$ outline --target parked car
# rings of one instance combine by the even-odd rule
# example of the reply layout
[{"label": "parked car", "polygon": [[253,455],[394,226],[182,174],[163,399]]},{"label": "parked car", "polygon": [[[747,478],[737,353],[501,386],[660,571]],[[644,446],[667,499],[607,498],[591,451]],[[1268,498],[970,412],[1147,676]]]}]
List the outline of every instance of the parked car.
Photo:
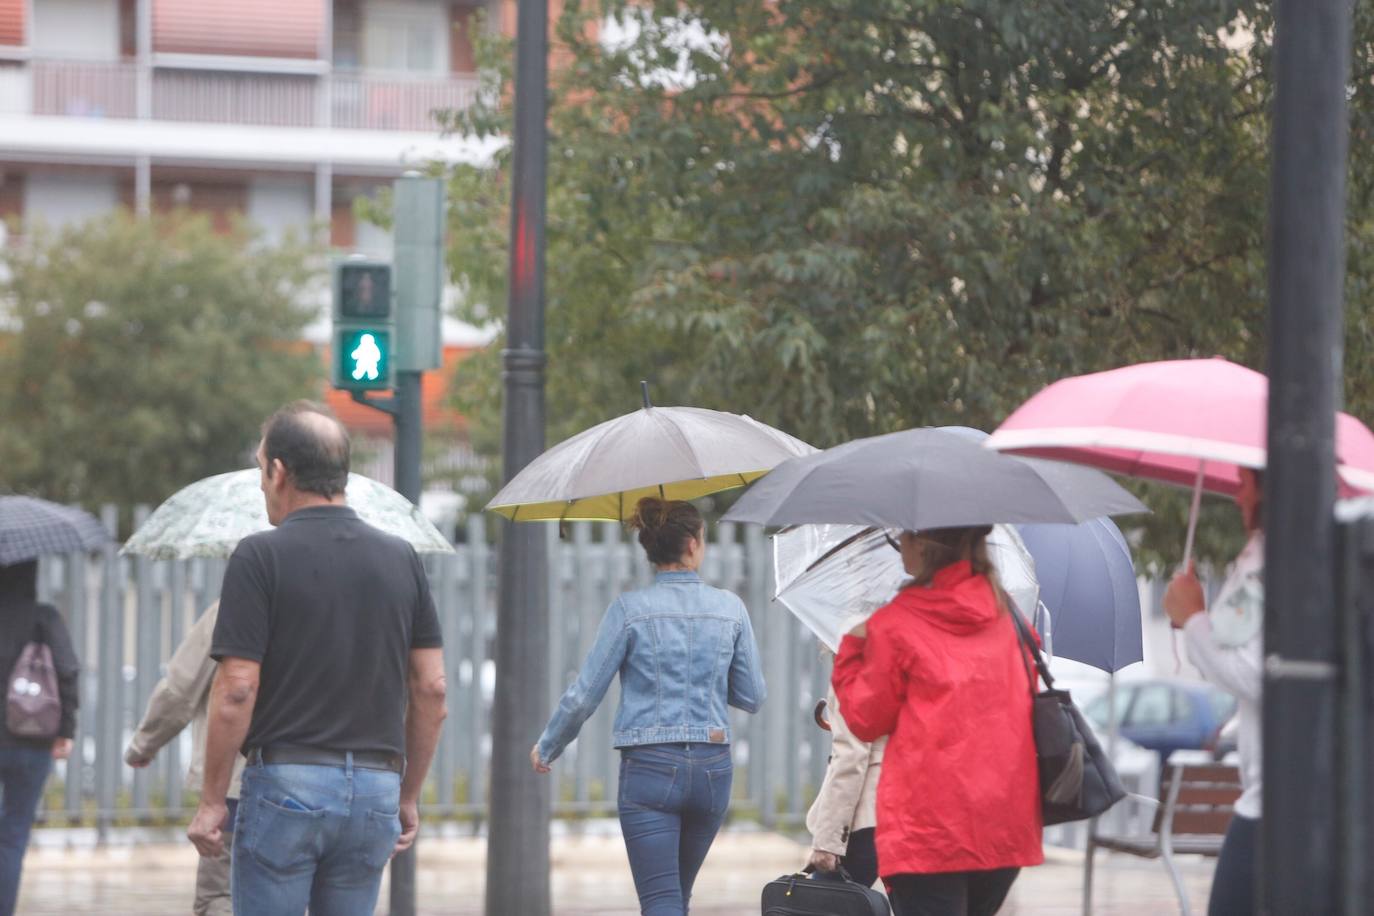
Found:
[{"label": "parked car", "polygon": [[[1158,752],[1163,763],[1175,750],[1201,750],[1216,752],[1222,728],[1237,710],[1234,697],[1208,684],[1182,680],[1157,679],[1118,682],[1116,705],[1119,734],[1142,747]],[[1104,693],[1089,701],[1083,708],[1083,713],[1104,735],[1109,729],[1109,696]]]},{"label": "parked car", "polygon": [[1238,743],[1239,721],[1237,717],[1233,716],[1219,728],[1215,741],[1211,750],[1215,761],[1222,762],[1227,755],[1238,750]]}]

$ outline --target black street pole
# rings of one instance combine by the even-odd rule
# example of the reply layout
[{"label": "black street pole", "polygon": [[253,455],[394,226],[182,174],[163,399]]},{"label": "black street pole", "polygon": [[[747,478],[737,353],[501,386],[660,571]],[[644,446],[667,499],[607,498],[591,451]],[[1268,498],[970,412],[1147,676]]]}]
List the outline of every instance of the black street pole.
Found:
[{"label": "black street pole", "polygon": [[[413,504],[419,505],[421,493],[422,427],[421,371],[400,371],[396,375],[394,426],[395,435],[394,458],[395,489]],[[393,859],[390,865],[389,916],[416,916],[416,844]]]},{"label": "black street pole", "polygon": [[1350,0],[1281,0],[1277,3],[1271,185],[1268,362],[1270,384],[1265,514],[1266,571],[1263,751],[1264,791],[1259,876],[1261,913],[1340,913],[1337,836],[1337,749],[1339,712],[1333,506],[1335,495],[1334,413],[1340,396],[1344,259],[1343,229],[1348,122],[1346,99],[1351,43]]},{"label": "black street pole", "polygon": [[395,490],[415,505],[419,504],[422,487],[421,473],[422,451],[422,410],[421,387],[422,373],[417,371],[398,371],[396,375],[396,413],[394,417],[395,433],[394,464]]},{"label": "black street pole", "polygon": [[[533,773],[528,753],[541,731],[546,717],[548,634],[547,551],[543,526],[511,523],[503,526],[499,556],[495,691],[492,712],[492,755],[490,769],[490,810],[485,909],[487,916],[547,916],[550,912],[549,865],[550,778]],[[503,477],[507,482],[544,449],[544,283],[547,81],[547,0],[519,0],[516,47],[508,317],[504,352]]]}]

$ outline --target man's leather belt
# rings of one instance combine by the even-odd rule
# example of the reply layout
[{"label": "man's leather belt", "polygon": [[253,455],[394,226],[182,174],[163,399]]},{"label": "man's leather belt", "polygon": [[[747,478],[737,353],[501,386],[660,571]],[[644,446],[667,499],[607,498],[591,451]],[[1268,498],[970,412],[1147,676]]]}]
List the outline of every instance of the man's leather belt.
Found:
[{"label": "man's leather belt", "polygon": [[[255,749],[249,753],[247,760],[249,764],[259,763],[272,764],[331,766],[346,767],[348,752],[300,746],[274,746],[272,747]],[[389,771],[401,774],[404,770],[404,758],[400,755],[381,752],[356,751],[352,753],[353,767]]]}]

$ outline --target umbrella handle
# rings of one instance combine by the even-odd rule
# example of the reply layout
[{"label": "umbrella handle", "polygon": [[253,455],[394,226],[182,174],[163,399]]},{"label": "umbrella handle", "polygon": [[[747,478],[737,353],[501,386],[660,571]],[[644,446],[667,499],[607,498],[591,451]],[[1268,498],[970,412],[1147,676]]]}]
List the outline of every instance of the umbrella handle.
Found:
[{"label": "umbrella handle", "polygon": [[1200,501],[1205,473],[1206,461],[1199,463],[1198,471],[1194,485],[1189,515],[1182,568],[1186,571],[1192,563],[1196,530],[1200,508]]},{"label": "umbrella handle", "polygon": [[[1196,530],[1200,511],[1200,502],[1205,472],[1206,461],[1200,461],[1198,471],[1194,485],[1189,515],[1185,545],[1183,564],[1183,571],[1187,571],[1192,566]],[[1174,662],[1174,675],[1180,674],[1182,663],[1177,644],[1177,630],[1170,629],[1171,646]]]}]

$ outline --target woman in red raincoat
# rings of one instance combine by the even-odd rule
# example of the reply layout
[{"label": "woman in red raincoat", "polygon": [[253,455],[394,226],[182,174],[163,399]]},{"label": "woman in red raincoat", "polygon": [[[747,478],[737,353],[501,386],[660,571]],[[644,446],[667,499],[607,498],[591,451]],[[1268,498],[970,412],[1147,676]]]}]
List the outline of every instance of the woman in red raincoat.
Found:
[{"label": "woman in red raincoat", "polygon": [[1043,863],[1042,822],[1031,712],[1031,687],[1017,634],[985,547],[990,526],[903,532],[899,545],[905,569],[914,577],[893,599],[843,640],[834,666],[833,685],[852,732],[864,742],[890,735],[877,794],[877,850],[879,867],[897,916],[979,916],[997,913],[1021,867]]}]

